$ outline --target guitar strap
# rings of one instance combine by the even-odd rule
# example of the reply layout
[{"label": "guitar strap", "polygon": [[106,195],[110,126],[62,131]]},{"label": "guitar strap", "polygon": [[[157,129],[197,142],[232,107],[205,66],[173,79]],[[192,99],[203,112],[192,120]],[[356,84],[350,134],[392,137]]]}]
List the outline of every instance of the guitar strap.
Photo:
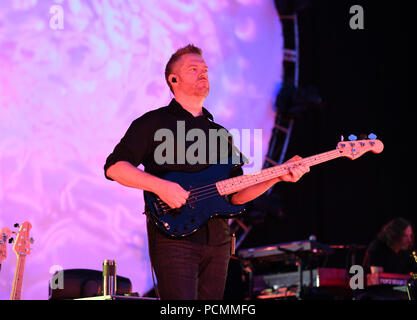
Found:
[{"label": "guitar strap", "polygon": [[235,153],[239,154],[239,158],[241,163],[240,165],[243,166],[245,164],[249,164],[249,161],[247,157],[236,147],[232,141],[232,138],[228,139],[227,140],[232,149],[232,152],[237,152]]},{"label": "guitar strap", "polygon": [[[247,157],[234,145],[233,140],[233,138],[230,134],[226,139],[231,147],[232,151],[233,152],[237,152],[235,153],[239,154],[241,164],[239,165],[243,166],[245,164],[249,164],[249,161]],[[213,123],[217,125],[213,120],[212,118],[208,117],[207,119]]]}]

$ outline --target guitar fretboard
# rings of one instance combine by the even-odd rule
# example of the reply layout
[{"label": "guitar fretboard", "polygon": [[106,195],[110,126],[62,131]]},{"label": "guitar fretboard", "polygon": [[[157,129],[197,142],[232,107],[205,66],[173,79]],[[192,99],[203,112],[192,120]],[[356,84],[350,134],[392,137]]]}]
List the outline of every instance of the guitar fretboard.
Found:
[{"label": "guitar fretboard", "polygon": [[21,298],[21,292],[23,280],[23,278],[24,268],[26,255],[18,255],[17,257],[17,261],[14,279],[11,294],[10,300],[20,300]]},{"label": "guitar fretboard", "polygon": [[288,173],[291,167],[298,165],[302,163],[310,166],[310,167],[342,156],[338,150],[332,150],[327,152],[321,153],[313,156],[307,157],[299,161],[296,161],[275,166],[270,168],[264,169],[255,173],[240,176],[220,181],[216,183],[216,186],[220,195],[227,195],[241,190],[256,184],[264,182],[286,174]]}]

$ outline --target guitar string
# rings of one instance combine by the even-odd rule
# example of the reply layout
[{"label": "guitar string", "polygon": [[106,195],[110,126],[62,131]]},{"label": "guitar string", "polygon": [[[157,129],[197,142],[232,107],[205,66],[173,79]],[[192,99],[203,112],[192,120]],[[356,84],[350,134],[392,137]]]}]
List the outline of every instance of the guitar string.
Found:
[{"label": "guitar string", "polygon": [[[211,194],[209,193],[205,195],[207,197],[197,199],[193,201],[188,201],[187,199],[186,205],[192,204],[197,202],[203,200],[214,197],[215,196],[221,196],[216,192],[211,193]],[[161,209],[163,210],[166,209],[171,210],[175,210],[165,203],[161,205]]]},{"label": "guitar string", "polygon": [[[210,191],[199,195],[202,196],[207,196],[204,198],[199,198],[192,201],[187,200],[186,204],[190,204],[220,195],[217,191],[217,188],[207,188],[208,186],[198,188],[194,189],[191,190],[204,189],[206,190],[202,191],[196,192],[199,193],[207,191]],[[327,156],[327,154],[324,156],[317,156],[313,159],[306,159],[305,163],[310,162],[314,165],[317,160],[318,159],[322,160],[322,158],[327,158],[327,159],[331,158]],[[168,208],[167,207],[171,210],[173,209],[171,208],[161,200],[162,204],[163,203],[165,208]],[[284,168],[282,175],[289,171],[288,168]],[[278,173],[271,170],[269,174],[273,173],[275,177],[280,175],[276,175],[276,173]]]},{"label": "guitar string", "polygon": [[215,193],[213,194],[208,196],[204,198],[201,198],[193,202],[190,203],[195,203],[195,202],[203,200],[217,196],[221,196],[217,193]]},{"label": "guitar string", "polygon": [[[212,193],[210,192],[216,191],[216,192],[218,191],[216,187],[212,187],[207,189],[203,192],[195,193],[191,192],[188,198],[189,199],[196,198],[194,197],[200,196],[198,197],[206,195],[208,193]],[[159,200],[163,202],[160,198]]]},{"label": "guitar string", "polygon": [[[192,204],[207,198],[200,198],[194,199],[191,197],[187,199],[186,204]],[[220,195],[217,191],[217,189],[213,189],[201,195],[200,196],[216,195]],[[171,207],[161,200],[160,200],[159,204],[162,209],[166,209],[168,208],[172,209]]]},{"label": "guitar string", "polygon": [[[186,201],[186,204],[192,204],[202,200],[204,200],[213,196],[215,196],[218,194],[217,189],[217,187],[212,184],[213,185],[209,185],[191,190],[202,189],[204,189],[197,192],[190,192],[189,200]],[[160,199],[158,199],[160,207],[163,209],[172,209],[172,208]],[[200,196],[196,199],[191,199],[196,195]],[[211,195],[211,196],[204,198],[200,198],[203,196],[209,196],[207,195]],[[275,176],[275,172],[270,171],[269,176],[272,172]],[[253,181],[248,181],[251,182]]]},{"label": "guitar string", "polygon": [[187,190],[190,191],[190,192],[195,190],[199,190],[200,189],[209,187],[214,185],[217,183],[212,183],[214,184],[211,184],[200,187],[192,189]]},{"label": "guitar string", "polygon": [[[327,153],[319,156],[317,155],[313,158],[311,158],[309,157],[299,161],[297,161],[291,164],[301,164],[302,162],[306,163],[310,163],[314,164],[314,163],[317,159],[328,158],[329,158],[327,154]],[[187,190],[190,192],[198,190],[203,191],[205,190],[203,189],[211,188],[211,187],[216,185],[216,183],[214,183],[208,185],[196,188],[191,189]],[[276,168],[271,168],[271,170],[268,174],[270,175],[271,173],[275,175],[279,172],[276,171],[281,169],[284,172],[281,173],[284,174],[287,172],[288,172],[288,168],[280,168],[280,169]],[[336,150],[331,150],[333,151],[329,151],[328,153],[333,152]]]},{"label": "guitar string", "polygon": [[[214,196],[220,195],[218,192],[217,187],[213,186],[215,187],[207,188],[203,191],[189,193],[191,194],[186,202],[186,204],[192,204],[202,200],[204,200]],[[172,208],[160,199],[158,199],[160,207],[163,209],[172,209]],[[192,198],[197,194],[198,194],[199,198],[195,199]],[[200,198],[203,197],[205,198]]]},{"label": "guitar string", "polygon": [[[190,191],[190,197],[192,193],[194,197],[197,193],[200,197],[202,196],[206,196],[210,195],[209,197],[203,198],[199,198],[192,201],[187,199],[186,204],[191,204],[217,195],[217,190],[216,183],[192,189],[188,190]],[[292,164],[297,164],[297,163],[301,164],[302,162],[306,163],[310,163],[315,164],[313,163],[317,161],[317,159],[328,158],[328,153],[333,152],[336,150],[333,150],[321,156],[315,156],[314,158],[310,158],[310,157],[300,161],[295,162]],[[162,200],[158,199],[161,207],[164,209],[168,208],[172,209],[171,207],[164,202]],[[274,172],[272,169],[268,174],[271,175],[278,176],[276,171],[277,171],[275,168]],[[281,175],[282,175],[289,171],[288,168],[284,168],[284,169]],[[201,191],[194,192],[192,192],[196,190],[200,190]]]},{"label": "guitar string", "polygon": [[[212,190],[216,192],[209,192],[205,194],[202,195],[207,197],[195,199],[194,201],[187,200],[186,204],[191,204],[195,203],[199,201],[205,200],[211,198],[215,196],[220,196],[220,194],[216,191],[218,190]],[[165,209],[174,210],[176,210],[170,207],[161,200],[160,203],[161,208],[164,210]]]},{"label": "guitar string", "polygon": [[[216,184],[217,183],[214,183],[200,187],[187,190],[187,191],[191,191],[190,192],[198,190],[203,189],[203,190],[209,187],[215,186]],[[230,180],[228,179],[232,179],[234,178],[230,178],[225,180],[224,181]],[[238,178],[241,176],[236,177]]]},{"label": "guitar string", "polygon": [[[210,185],[209,186],[205,186],[204,189],[197,192],[190,192],[189,198],[188,199],[190,200],[187,200],[186,204],[194,203],[201,200],[205,199],[204,197],[203,199],[200,197],[204,196],[212,194],[213,192],[217,193],[218,191],[216,186],[213,186],[209,187]],[[160,199],[158,199],[158,201],[161,206],[164,204],[166,204]],[[192,198],[198,195],[199,197],[200,198],[194,199]],[[246,182],[247,184],[248,180],[242,183],[244,183]],[[249,181],[249,182],[253,182],[251,181]]]},{"label": "guitar string", "polygon": [[[213,192],[217,193],[217,188],[214,183],[206,186],[194,189],[189,189],[192,190],[200,189],[204,188],[204,190],[201,190],[197,192],[194,192],[190,191],[189,200],[187,200],[186,204],[190,204],[200,200],[196,199],[195,201],[191,201],[192,196],[198,195],[199,197],[204,196],[209,194]],[[158,197],[157,201],[159,205],[162,209],[168,209],[166,208],[173,209],[169,205],[164,202],[159,198]]]},{"label": "guitar string", "polygon": [[[202,192],[205,192],[210,189],[215,188],[217,189],[216,184],[217,183],[213,183],[213,184],[208,185],[197,188],[187,190],[190,192],[190,196],[192,192],[194,195],[198,194]],[[252,183],[254,181],[243,181],[243,183],[247,183],[248,182]],[[271,175],[271,173],[275,174],[275,172],[270,171],[272,172],[268,174],[270,175]],[[250,177],[250,176],[246,179],[249,180],[253,177]],[[267,175],[267,174],[263,174],[263,177]],[[196,192],[195,191],[195,190],[200,190]],[[228,180],[223,180],[225,181],[229,180],[227,179]],[[232,179],[234,178],[229,178]]]}]

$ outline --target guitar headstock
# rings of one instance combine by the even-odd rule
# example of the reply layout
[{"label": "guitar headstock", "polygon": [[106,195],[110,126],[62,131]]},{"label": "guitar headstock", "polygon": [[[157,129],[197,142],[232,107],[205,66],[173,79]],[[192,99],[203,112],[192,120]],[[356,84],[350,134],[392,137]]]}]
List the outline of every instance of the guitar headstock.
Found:
[{"label": "guitar headstock", "polygon": [[379,153],[383,151],[384,147],[383,143],[379,140],[377,140],[374,134],[367,135],[369,139],[361,140],[356,140],[356,136],[352,135],[349,136],[349,141],[343,141],[343,136],[341,141],[337,144],[337,149],[343,157],[345,156],[353,160],[361,156],[365,153],[371,151],[374,153]]},{"label": "guitar headstock", "polygon": [[2,261],[6,259],[7,257],[7,247],[6,245],[11,235],[11,231],[9,228],[5,227],[1,229],[0,234],[0,266],[2,262]]},{"label": "guitar headstock", "polygon": [[32,227],[32,225],[28,222],[24,222],[20,227],[20,228],[13,247],[13,251],[18,255],[29,255],[30,253],[30,243],[31,241],[29,237],[29,233]]}]

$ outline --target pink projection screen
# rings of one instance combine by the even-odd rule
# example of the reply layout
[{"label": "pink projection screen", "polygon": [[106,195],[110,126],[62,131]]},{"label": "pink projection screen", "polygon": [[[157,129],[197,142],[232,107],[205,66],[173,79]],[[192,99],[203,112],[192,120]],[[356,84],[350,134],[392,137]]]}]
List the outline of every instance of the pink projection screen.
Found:
[{"label": "pink projection screen", "polygon": [[[163,77],[166,62],[176,49],[189,43],[202,47],[205,60],[209,67],[210,93],[205,103],[217,122],[229,129],[261,129],[262,136],[252,135],[262,147],[262,156],[266,153],[275,115],[273,105],[282,77],[283,43],[281,25],[273,1],[257,0],[182,1],[178,0],[143,1],[139,0],[9,0],[0,2],[0,228],[7,227],[16,232],[13,224],[28,221],[33,225],[30,234],[34,239],[24,270],[22,299],[44,300],[48,298],[48,281],[56,270],[77,268],[101,270],[103,259],[114,259],[117,263],[117,274],[129,278],[134,292],[145,293],[153,287],[152,277],[148,254],[142,191],[127,188],[104,178],[103,168],[106,158],[134,119],[151,109],[167,105],[172,97]],[[11,244],[7,244],[7,259],[3,261],[0,273],[0,299],[9,299],[16,265],[16,257]],[[248,172],[262,168],[263,159],[256,158],[244,171]]]}]

